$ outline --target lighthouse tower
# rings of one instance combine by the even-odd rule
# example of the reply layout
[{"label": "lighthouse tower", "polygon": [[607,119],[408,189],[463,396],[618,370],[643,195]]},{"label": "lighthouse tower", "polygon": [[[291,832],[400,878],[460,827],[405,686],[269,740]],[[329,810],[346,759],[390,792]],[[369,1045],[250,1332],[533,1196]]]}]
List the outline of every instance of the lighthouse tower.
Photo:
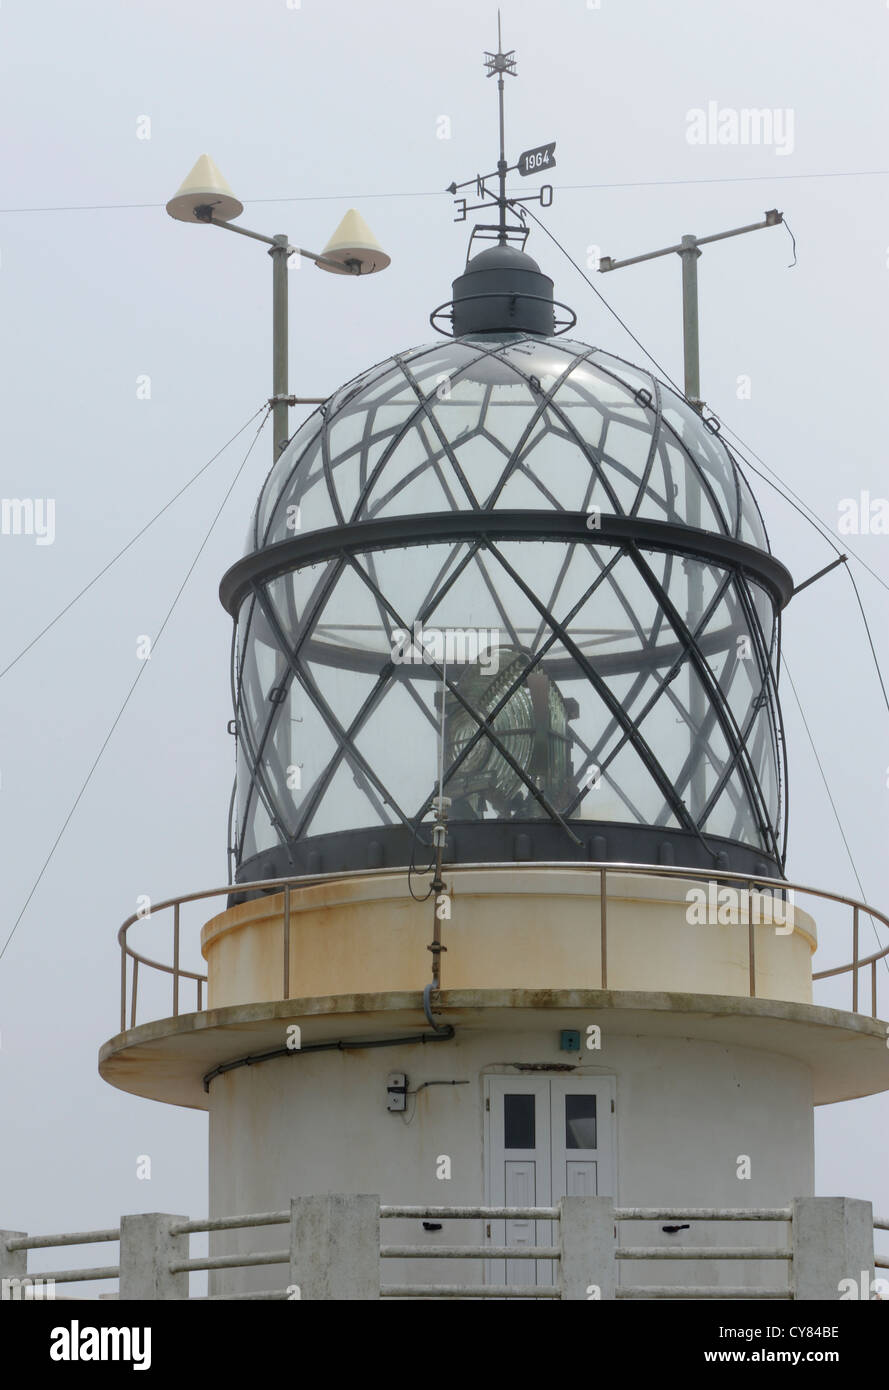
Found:
[{"label": "lighthouse tower", "polygon": [[[565,1197],[600,1196],[635,1214],[634,1245],[658,1251],[783,1244],[779,1212],[813,1195],[813,1107],[889,1088],[885,1033],[867,977],[854,904],[851,1013],[812,1001],[819,898],[804,901],[785,876],[786,770],[778,685],[781,622],[794,582],[771,548],[756,500],[733,455],[695,407],[648,371],[571,336],[575,316],[554,302],[553,282],[524,248],[528,230],[506,193],[502,150],[495,223],[477,228],[448,305],[432,316],[445,337],[393,355],[333,393],[283,448],[258,495],[245,552],[222,578],[221,598],[235,625],[232,672],[238,764],[230,837],[233,874],[227,897],[209,903],[199,945],[207,970],[196,1009],[141,1023],[133,1010],[101,1053],[101,1074],[127,1091],[209,1111],[210,1217],[280,1211],[301,1196],[372,1194],[389,1207],[551,1210]],[[391,1284],[553,1285],[553,1259],[438,1260],[434,1248],[475,1240],[495,1248],[551,1245],[548,1221],[531,1216],[391,1219],[387,1237],[417,1251],[386,1260]],[[619,1261],[619,1288],[669,1285],[764,1289],[779,1282],[774,1258],[657,1258]],[[213,1292],[264,1290],[287,1271],[250,1266],[213,1273]],[[248,1256],[269,1248],[263,1228],[214,1234],[211,1254]],[[664,1221],[666,1209],[701,1211],[701,1220]],[[511,54],[489,59],[501,87]],[[174,978],[181,972],[177,903]]]}]

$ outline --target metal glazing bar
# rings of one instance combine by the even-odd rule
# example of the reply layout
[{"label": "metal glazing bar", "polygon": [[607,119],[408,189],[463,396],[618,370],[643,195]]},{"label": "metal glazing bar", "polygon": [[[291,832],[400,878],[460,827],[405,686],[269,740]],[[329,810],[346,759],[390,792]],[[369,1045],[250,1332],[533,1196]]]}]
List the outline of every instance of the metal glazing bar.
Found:
[{"label": "metal glazing bar", "polygon": [[[558,634],[554,632],[539,648],[530,661],[487,714],[474,733],[466,742],[460,754],[451,763],[448,770],[448,779],[452,778],[460,766],[470,755],[474,747],[483,737],[488,736],[496,718],[525,682],[528,676],[543,660],[547,652],[558,640]],[[582,608],[621,557],[622,552],[617,551],[564,620],[565,624]],[[418,823],[426,815],[435,793],[426,799],[417,817]],[[570,809],[582,798],[582,791],[575,799]],[[436,596],[433,608],[440,603],[440,596]],[[478,723],[481,716],[474,715]],[[433,662],[432,667],[437,672],[437,668]],[[454,694],[458,693],[448,686]],[[501,746],[497,742],[498,752]]]},{"label": "metal glazing bar", "polygon": [[[646,561],[637,545],[631,545],[629,552],[642,578],[661,607],[677,636],[688,645],[690,665],[705,688],[707,697],[712,701],[720,727],[729,746],[736,745],[740,732],[730,707],[723,700],[722,691],[697,643],[695,635],[691,633],[672,600],[660,584],[650,565]],[[745,757],[742,744],[738,768],[750,804],[755,806],[759,783],[747,753]],[[704,844],[707,842],[694,821],[690,828],[694,829]],[[691,819],[682,803],[686,819]],[[671,799],[677,799],[674,790]]]},{"label": "metal glazing bar", "polygon": [[[538,611],[546,617],[551,629],[560,639],[567,653],[572,657],[591,683],[602,701],[627,735],[636,753],[682,827],[701,836],[690,814],[673,787],[639,728],[565,628],[552,614],[548,614],[536,594],[495,546],[490,544],[490,548],[506,572]],[[686,631],[685,640],[690,644],[692,639]]]},{"label": "metal glazing bar", "polygon": [[[512,755],[493,728],[494,712],[484,717],[469,703],[459,689],[456,682],[447,680],[444,673],[433,660],[429,665],[431,671],[442,679],[448,690],[475,722],[477,726],[476,734],[449,768],[449,778],[469,754],[474,743],[484,734],[542,807],[546,810],[551,820],[559,823],[576,845],[580,843],[563,818]],[[369,577],[357,567],[362,580],[394,617],[403,629],[408,630],[408,625]],[[349,740],[367,717],[363,712],[368,704],[367,700],[350,726]],[[503,696],[497,708],[505,706],[509,697],[522,684],[529,666],[515,681],[512,689]],[[385,675],[387,685],[391,675],[392,665],[391,660],[382,670],[380,680]],[[331,768],[343,754],[341,747],[335,754],[328,771],[332,777]],[[391,795],[387,792],[390,803],[408,824]],[[492,546],[492,553],[503,563],[502,559]],[[369,699],[376,694],[373,690]]]}]

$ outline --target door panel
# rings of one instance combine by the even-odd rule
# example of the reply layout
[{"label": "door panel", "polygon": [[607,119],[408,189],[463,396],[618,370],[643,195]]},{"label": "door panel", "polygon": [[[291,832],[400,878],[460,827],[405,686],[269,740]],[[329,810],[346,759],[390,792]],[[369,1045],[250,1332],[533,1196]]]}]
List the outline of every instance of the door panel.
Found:
[{"label": "door panel", "polygon": [[571,1196],[598,1196],[597,1179],[597,1164],[593,1161],[581,1161],[569,1160],[567,1164],[566,1195]]},{"label": "door panel", "polygon": [[[548,1080],[498,1076],[487,1078],[487,1130],[488,1146],[487,1180],[490,1206],[548,1206],[551,1185],[550,1100]],[[552,1261],[506,1260],[486,1262],[486,1282],[502,1284],[553,1283]],[[551,1243],[552,1223],[515,1220],[490,1222],[486,1228],[486,1239],[493,1245],[542,1245]]]},{"label": "door panel", "polygon": [[552,1175],[551,1200],[554,1206],[562,1195],[614,1195],[612,1144],[612,1108],[614,1088],[613,1078],[572,1078],[551,1080],[551,1151]]},{"label": "door panel", "polygon": [[[537,1205],[536,1165],[533,1161],[508,1158],[505,1162],[505,1205],[519,1207]],[[512,1220],[505,1223],[505,1245],[530,1247],[535,1243],[534,1222],[529,1220]],[[521,1285],[535,1283],[534,1271],[535,1261],[525,1260],[510,1260],[505,1262],[506,1283]]]},{"label": "door panel", "polygon": [[[555,1206],[563,1195],[578,1196],[615,1195],[612,1151],[614,1078],[527,1078],[520,1076],[491,1075],[486,1078],[485,1150],[486,1203],[493,1206]],[[486,1226],[486,1242],[501,1246],[547,1246],[557,1243],[557,1223],[523,1220],[489,1222]],[[486,1283],[552,1285],[557,1275],[554,1261],[500,1260],[486,1262]]]}]

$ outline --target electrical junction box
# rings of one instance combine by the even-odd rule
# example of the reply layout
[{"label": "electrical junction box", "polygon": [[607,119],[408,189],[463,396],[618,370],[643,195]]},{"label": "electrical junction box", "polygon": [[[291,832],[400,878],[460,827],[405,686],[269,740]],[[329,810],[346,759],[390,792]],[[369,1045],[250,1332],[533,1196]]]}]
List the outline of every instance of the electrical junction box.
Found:
[{"label": "electrical junction box", "polygon": [[406,1111],[407,1078],[405,1073],[390,1073],[387,1079],[387,1109],[391,1112],[401,1112]]}]

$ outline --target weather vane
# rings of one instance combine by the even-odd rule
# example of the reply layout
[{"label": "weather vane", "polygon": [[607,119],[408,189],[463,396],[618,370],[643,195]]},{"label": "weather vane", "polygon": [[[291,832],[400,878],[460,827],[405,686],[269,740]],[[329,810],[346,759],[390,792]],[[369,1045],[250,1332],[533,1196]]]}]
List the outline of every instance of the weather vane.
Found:
[{"label": "weather vane", "polygon": [[[506,175],[516,169],[523,176],[549,171],[555,166],[555,141],[523,151],[515,165],[508,165],[505,153],[504,74],[517,75],[514,49],[504,54],[502,46],[500,13],[498,9],[498,50],[495,54],[485,51],[485,65],[488,76],[497,75],[499,114],[499,157],[496,171],[459,183],[453,182],[446,190],[455,196],[460,188],[475,185],[476,196],[483,201],[469,206],[466,198],[454,198],[457,214],[453,221],[465,221],[468,212],[497,205],[499,212],[499,222],[495,224],[480,224],[473,229],[468,255],[476,236],[481,240],[497,240],[502,246],[511,241],[520,241],[523,249],[530,231],[524,222],[521,204],[538,200],[542,207],[551,206],[553,199],[553,187],[546,183],[532,196],[508,198],[506,192]],[[495,194],[487,185],[489,181],[497,178],[500,191]],[[519,222],[508,223],[508,209],[517,214]]]}]

